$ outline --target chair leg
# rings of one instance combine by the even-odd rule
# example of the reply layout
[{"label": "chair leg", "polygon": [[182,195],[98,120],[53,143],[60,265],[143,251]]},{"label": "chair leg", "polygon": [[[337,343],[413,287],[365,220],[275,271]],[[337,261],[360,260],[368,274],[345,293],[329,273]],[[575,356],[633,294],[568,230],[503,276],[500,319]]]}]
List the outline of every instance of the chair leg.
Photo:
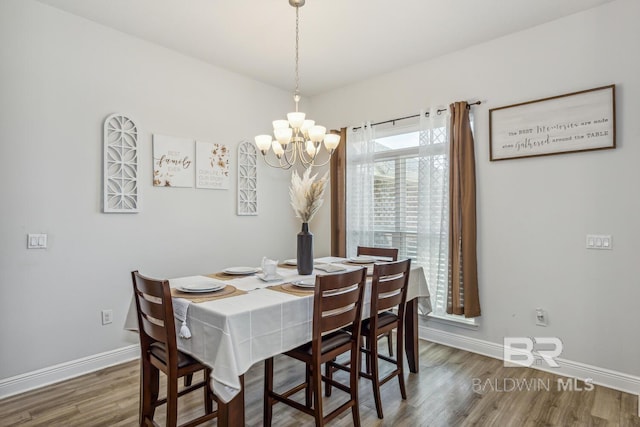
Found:
[{"label": "chair leg", "polygon": [[184,376],[184,386],[187,387],[191,386],[193,377],[193,374],[188,374]]},{"label": "chair leg", "polygon": [[388,352],[390,357],[393,357],[393,346],[392,331],[389,331],[386,337],[387,339],[388,348]]},{"label": "chair leg", "polygon": [[[211,388],[211,370],[207,368],[204,371],[204,378],[205,384],[204,388],[205,410],[205,414],[211,414],[213,411],[213,404],[214,396],[213,392]],[[186,376],[185,381],[186,383]]]},{"label": "chair leg", "polygon": [[360,427],[359,403],[358,396],[358,382],[360,375],[360,363],[361,357],[359,344],[354,349],[352,346],[351,355],[351,368],[349,373],[350,375],[350,397],[353,402],[352,411],[353,425],[356,427]]},{"label": "chair leg", "polygon": [[324,426],[324,422],[322,400],[322,392],[321,365],[311,367],[312,392],[314,401],[314,411],[315,421],[316,426]]},{"label": "chair leg", "polygon": [[403,347],[403,330],[399,328],[397,332],[397,358],[396,356],[398,370],[399,370],[398,376],[400,389],[403,401],[407,398],[404,378]]},{"label": "chair leg", "polygon": [[[336,361],[335,357],[332,361],[328,362],[325,363],[325,376],[330,379],[334,378],[333,377],[333,373],[334,369],[330,365],[331,362],[335,362]],[[332,386],[329,382],[325,382],[325,396],[330,397],[332,393]]]},{"label": "chair leg", "polygon": [[[370,359],[366,352],[365,353],[365,368],[366,366],[365,372],[369,374],[371,373],[371,368]],[[371,354],[371,343],[369,338],[365,336],[364,339],[364,346],[368,351],[369,349],[369,354]]]},{"label": "chair leg", "polygon": [[140,399],[140,410],[139,421],[141,426],[147,425],[147,420],[152,421],[154,417],[155,409],[159,393],[159,370],[143,359],[141,365]]},{"label": "chair leg", "polygon": [[265,360],[264,385],[264,404],[263,410],[264,426],[268,427],[271,426],[272,420],[272,411],[273,399],[270,395],[273,389],[273,365],[274,361],[273,356]]},{"label": "chair leg", "polygon": [[305,393],[305,404],[307,408],[311,408],[313,401],[313,380],[311,366],[306,364],[305,371],[305,380],[306,384]]},{"label": "chair leg", "polygon": [[167,390],[166,427],[177,427],[177,416],[178,382],[178,378],[171,375],[167,375]]},{"label": "chair leg", "polygon": [[379,374],[377,341],[374,337],[374,339],[370,339],[371,343],[371,348],[368,357],[371,366],[372,384],[375,404],[378,418],[383,419],[383,414],[380,393],[380,383]]},{"label": "chair leg", "polygon": [[140,369],[140,396],[139,419],[139,424],[141,427],[145,425],[145,419],[149,414],[151,405],[150,404],[151,397],[150,392],[150,368],[146,364],[144,360],[141,360]]}]

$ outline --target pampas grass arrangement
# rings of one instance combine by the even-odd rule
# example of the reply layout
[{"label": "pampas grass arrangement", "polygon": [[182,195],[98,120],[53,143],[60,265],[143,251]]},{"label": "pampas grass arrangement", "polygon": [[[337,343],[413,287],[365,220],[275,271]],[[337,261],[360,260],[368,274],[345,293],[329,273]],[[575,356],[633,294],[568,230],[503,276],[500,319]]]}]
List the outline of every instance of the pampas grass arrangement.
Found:
[{"label": "pampas grass arrangement", "polygon": [[316,181],[317,174],[310,176],[311,168],[307,168],[301,178],[295,169],[292,173],[290,191],[291,204],[297,217],[304,223],[309,223],[323,204],[323,197],[328,179],[328,172],[320,179]]}]

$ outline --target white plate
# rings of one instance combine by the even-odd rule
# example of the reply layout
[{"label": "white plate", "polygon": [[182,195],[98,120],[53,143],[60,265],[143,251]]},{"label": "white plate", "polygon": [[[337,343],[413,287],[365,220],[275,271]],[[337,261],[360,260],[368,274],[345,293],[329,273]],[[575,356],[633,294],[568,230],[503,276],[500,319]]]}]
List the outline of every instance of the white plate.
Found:
[{"label": "white plate", "polygon": [[178,287],[179,290],[186,293],[203,293],[216,292],[220,291],[224,289],[226,285],[222,285],[224,286],[214,288],[206,289],[191,289],[184,287]]},{"label": "white plate", "polygon": [[224,273],[232,275],[248,275],[253,274],[259,271],[260,270],[254,267],[248,267],[242,266],[240,267],[231,267],[224,270],[223,271]]},{"label": "white plate", "polygon": [[179,286],[180,289],[186,292],[210,292],[219,290],[224,288],[226,285],[225,283],[216,281],[215,282],[203,281],[199,283],[197,282],[186,284]]},{"label": "white plate", "polygon": [[298,287],[305,288],[311,288],[315,287],[315,279],[303,279],[303,280],[292,282],[293,285]]},{"label": "white plate", "polygon": [[363,264],[371,264],[376,262],[377,258],[368,256],[356,256],[358,257],[353,257],[349,258],[349,261],[354,263]]},{"label": "white plate", "polygon": [[283,264],[291,266],[296,266],[297,264],[297,259],[288,259],[284,261],[283,260]]},{"label": "white plate", "polygon": [[223,282],[206,276],[188,276],[178,278],[170,279],[171,286],[186,292],[209,292],[222,289],[227,285]]}]

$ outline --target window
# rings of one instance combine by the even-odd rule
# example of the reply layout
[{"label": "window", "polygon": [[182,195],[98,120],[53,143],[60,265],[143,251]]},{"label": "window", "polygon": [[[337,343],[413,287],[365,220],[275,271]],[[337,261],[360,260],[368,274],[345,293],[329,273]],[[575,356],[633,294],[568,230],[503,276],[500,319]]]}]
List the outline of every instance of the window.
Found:
[{"label": "window", "polygon": [[367,125],[349,130],[347,148],[347,254],[354,255],[358,245],[399,248],[400,257],[408,257],[423,267],[430,287],[433,315],[438,317],[457,318],[446,314],[446,295],[448,272],[448,138],[447,130],[448,115],[431,112],[432,118],[424,118],[418,123],[400,128],[395,126],[384,128]]}]

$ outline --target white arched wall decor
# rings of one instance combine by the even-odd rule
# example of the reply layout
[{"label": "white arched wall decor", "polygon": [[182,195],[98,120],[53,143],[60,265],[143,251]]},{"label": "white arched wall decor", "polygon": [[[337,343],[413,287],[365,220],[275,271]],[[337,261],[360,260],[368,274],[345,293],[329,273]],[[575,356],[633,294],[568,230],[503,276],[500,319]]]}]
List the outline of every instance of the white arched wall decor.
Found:
[{"label": "white arched wall decor", "polygon": [[134,121],[125,115],[116,113],[106,117],[104,124],[104,149],[103,212],[108,213],[135,213],[140,211],[140,196],[138,182],[138,128]]},{"label": "white arched wall decor", "polygon": [[238,171],[237,215],[258,215],[257,204],[257,151],[254,144],[245,141],[240,143],[238,149]]}]

